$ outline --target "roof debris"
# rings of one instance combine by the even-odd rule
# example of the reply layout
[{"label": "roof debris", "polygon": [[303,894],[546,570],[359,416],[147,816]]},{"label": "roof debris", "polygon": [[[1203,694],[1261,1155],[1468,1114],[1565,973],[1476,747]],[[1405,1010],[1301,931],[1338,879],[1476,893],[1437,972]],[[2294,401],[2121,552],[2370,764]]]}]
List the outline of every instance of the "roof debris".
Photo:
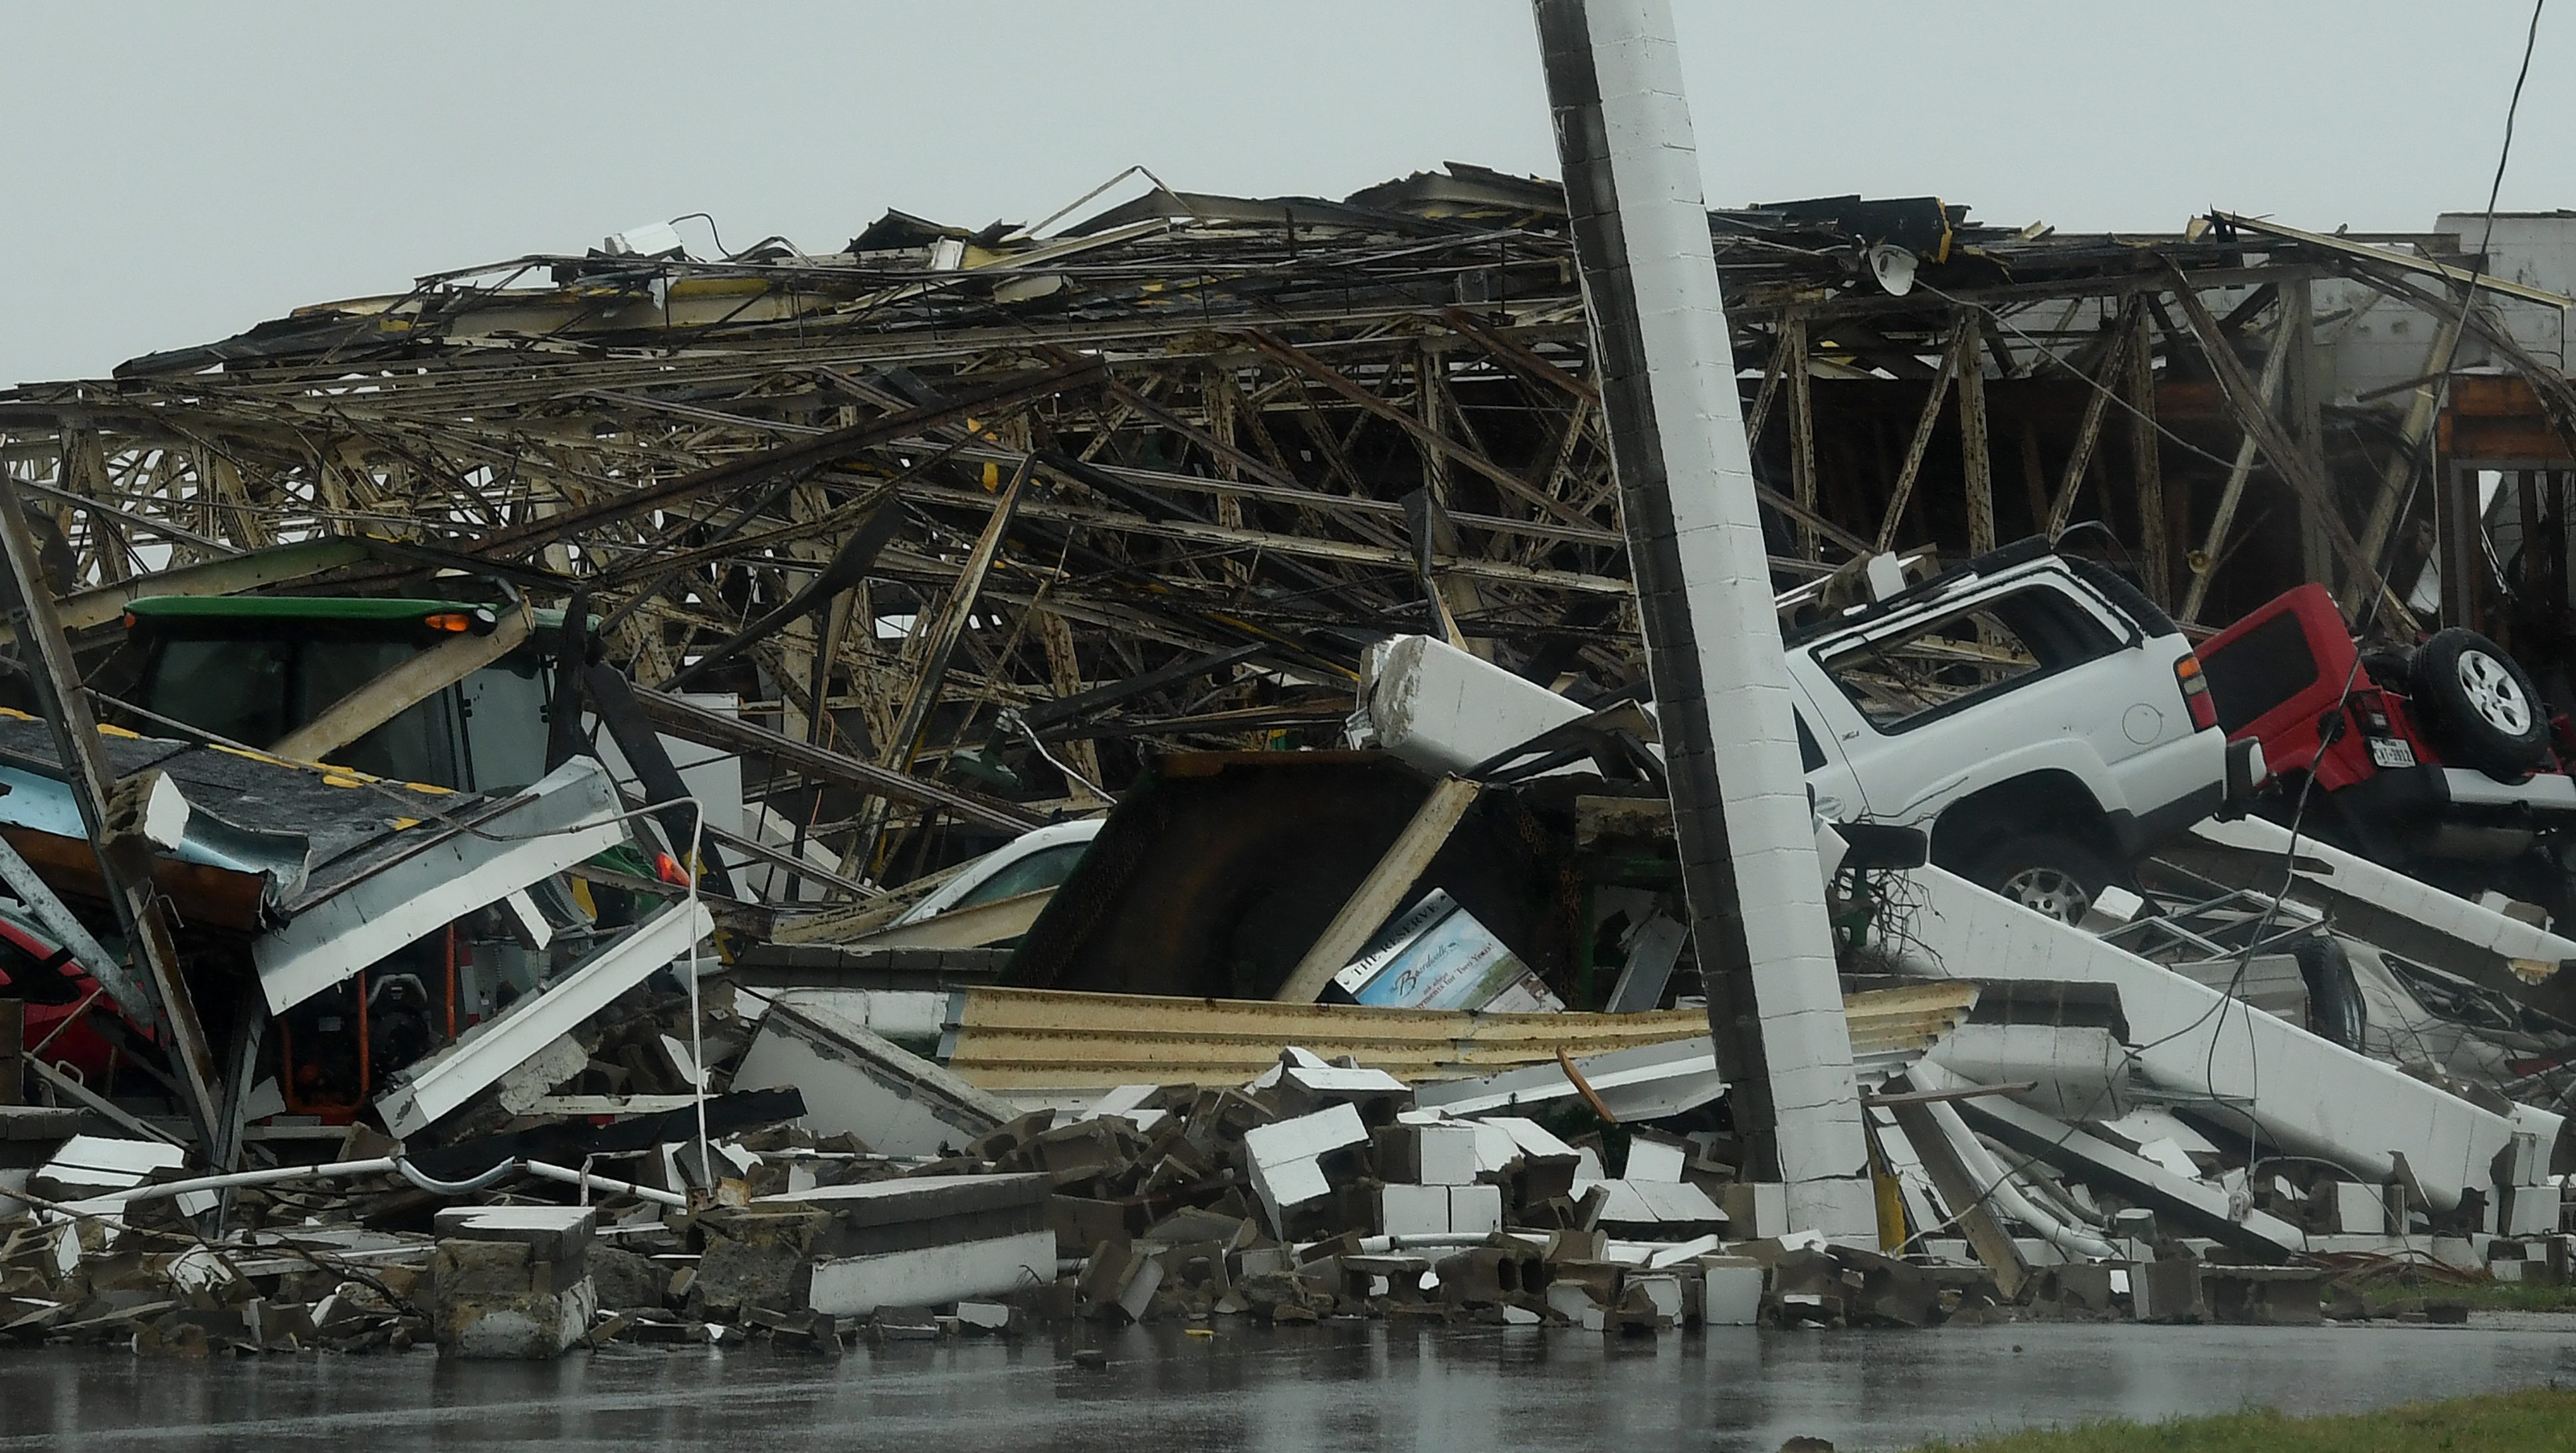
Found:
[{"label": "roof debris", "polygon": [[[452,271],[0,399],[19,653],[0,761],[0,1338],[175,1353],[436,1348],[453,1357],[549,1358],[597,1344],[762,1341],[831,1356],[853,1341],[1017,1334],[1042,1323],[1372,1317],[1649,1334],[1698,1325],[1918,1326],[2052,1318],[2297,1322],[2360,1312],[2349,1288],[2397,1267],[2526,1281],[2566,1276],[2574,958],[2563,516],[2576,394],[2521,323],[2568,300],[2464,256],[2459,236],[2332,237],[2216,212],[2172,236],[1993,226],[1942,200],[1833,198],[1711,212],[1864,1117],[1876,1234],[1821,1236],[1758,1161],[1708,1013],[1563,189],[1456,163],[1334,200],[1152,192],[1063,225],[966,231],[891,212],[839,249],[690,257],[672,236]],[[2380,326],[2402,314],[2475,342],[2439,390]]]}]

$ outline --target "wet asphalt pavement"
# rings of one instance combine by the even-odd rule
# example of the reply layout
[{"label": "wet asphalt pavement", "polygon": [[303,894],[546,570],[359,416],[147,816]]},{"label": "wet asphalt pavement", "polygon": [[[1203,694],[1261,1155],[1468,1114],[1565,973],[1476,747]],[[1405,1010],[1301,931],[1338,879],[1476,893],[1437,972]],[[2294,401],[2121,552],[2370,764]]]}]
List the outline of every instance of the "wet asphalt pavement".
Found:
[{"label": "wet asphalt pavement", "polygon": [[1275,1331],[1227,1323],[1214,1338],[1185,1338],[1177,1328],[1133,1328],[1098,1336],[1110,1366],[1084,1371],[1063,1359],[1070,1342],[906,1344],[829,1359],[763,1351],[619,1347],[546,1365],[441,1364],[433,1353],[180,1361],[98,1350],[0,1351],[0,1447],[406,1451],[542,1444],[563,1451],[715,1447],[773,1453],[842,1448],[1130,1453],[1403,1449],[1495,1453],[1604,1448],[1774,1450],[1793,1433],[1828,1438],[1841,1450],[1903,1448],[1922,1440],[2116,1416],[2145,1419],[2266,1404],[2294,1412],[2336,1411],[2576,1379],[2576,1318],[2523,1319],[2456,1328],[2361,1326],[2308,1329],[2040,1325],[1917,1332],[1716,1332],[1627,1340],[1516,1328],[1396,1329],[1361,1323]]}]

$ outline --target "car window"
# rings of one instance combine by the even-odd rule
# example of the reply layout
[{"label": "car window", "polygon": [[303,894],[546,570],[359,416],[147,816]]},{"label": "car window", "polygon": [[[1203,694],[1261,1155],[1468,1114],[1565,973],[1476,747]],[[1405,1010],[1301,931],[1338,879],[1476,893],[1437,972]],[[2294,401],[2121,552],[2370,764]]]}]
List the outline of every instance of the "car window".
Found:
[{"label": "car window", "polygon": [[[332,761],[375,775],[463,788],[468,786],[458,768],[451,731],[452,705],[444,690],[421,701],[332,754]],[[316,638],[302,644],[290,713],[295,725],[306,723],[350,693],[417,655],[421,647],[408,640]]]},{"label": "car window", "polygon": [[1058,886],[1068,877],[1089,843],[1079,842],[1056,845],[1030,853],[969,890],[943,911],[953,911]]},{"label": "car window", "polygon": [[252,747],[265,748],[289,731],[286,696],[295,644],[289,640],[170,639],[162,648],[142,704],[147,708]]},{"label": "car window", "polygon": [[2028,682],[2112,653],[2121,643],[2106,626],[2059,591],[2041,585],[1939,616],[1911,629],[1860,642],[1825,654],[1819,665],[1876,729],[1884,733],[1908,730]]},{"label": "car window", "polygon": [[2277,707],[2317,685],[2321,672],[2299,615],[2286,610],[2203,657],[2207,681],[2220,726],[2231,736]]},{"label": "car window", "polygon": [[1793,718],[1796,727],[1803,770],[1813,772],[1825,766],[1827,759],[1815,735],[1805,718],[1804,713],[1793,709]]}]

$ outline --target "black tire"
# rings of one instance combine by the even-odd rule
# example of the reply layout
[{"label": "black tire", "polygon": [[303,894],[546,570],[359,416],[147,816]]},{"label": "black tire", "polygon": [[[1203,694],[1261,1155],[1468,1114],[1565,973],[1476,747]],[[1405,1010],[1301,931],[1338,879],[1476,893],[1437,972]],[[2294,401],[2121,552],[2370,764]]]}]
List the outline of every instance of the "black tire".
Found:
[{"label": "black tire", "polygon": [[2411,651],[2393,648],[2378,648],[2360,652],[2364,671],[2373,684],[2403,690],[2410,690],[2413,655]]},{"label": "black tire", "polygon": [[2495,643],[2474,631],[2455,627],[2438,632],[2417,651],[2412,664],[2410,702],[2418,709],[2434,745],[2444,758],[2507,780],[2517,780],[2547,762],[2550,726],[2535,681]]},{"label": "black tire", "polygon": [[2119,881],[2121,876],[2095,849],[2071,837],[2051,832],[2012,834],[1977,854],[1964,876],[2027,907],[2069,923],[2078,922],[2102,889]]},{"label": "black tire", "polygon": [[2316,936],[2301,941],[2292,948],[2308,990],[2311,1031],[2344,1048],[2359,1051],[2368,1028],[2367,1011],[2345,948],[2332,937]]}]

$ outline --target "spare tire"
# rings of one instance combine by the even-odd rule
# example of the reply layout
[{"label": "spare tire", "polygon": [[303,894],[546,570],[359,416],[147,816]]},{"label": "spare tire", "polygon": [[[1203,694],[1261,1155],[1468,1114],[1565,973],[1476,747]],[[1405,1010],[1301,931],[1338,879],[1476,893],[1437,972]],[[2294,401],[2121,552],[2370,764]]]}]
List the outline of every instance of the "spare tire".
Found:
[{"label": "spare tire", "polygon": [[2490,639],[2468,629],[2454,627],[2438,632],[2415,653],[2411,674],[2411,697],[2437,750],[2447,759],[2507,780],[2517,780],[2547,762],[2549,728],[2537,688],[2531,677]]}]

